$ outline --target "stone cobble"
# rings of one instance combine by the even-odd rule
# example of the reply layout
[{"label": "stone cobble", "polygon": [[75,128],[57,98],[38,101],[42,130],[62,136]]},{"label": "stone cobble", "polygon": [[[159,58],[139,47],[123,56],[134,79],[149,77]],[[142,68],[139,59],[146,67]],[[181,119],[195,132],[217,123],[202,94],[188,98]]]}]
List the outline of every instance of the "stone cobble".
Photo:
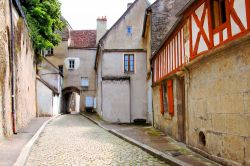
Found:
[{"label": "stone cobble", "polygon": [[123,140],[113,135],[101,128],[91,122],[85,118],[79,115],[64,115],[59,117],[49,124],[41,135],[39,139],[33,147],[30,155],[27,162],[27,166],[60,165],[92,165],[101,165],[99,166],[108,165],[155,165],[153,166],[167,165],[165,162],[158,159],[135,146],[130,144]]}]

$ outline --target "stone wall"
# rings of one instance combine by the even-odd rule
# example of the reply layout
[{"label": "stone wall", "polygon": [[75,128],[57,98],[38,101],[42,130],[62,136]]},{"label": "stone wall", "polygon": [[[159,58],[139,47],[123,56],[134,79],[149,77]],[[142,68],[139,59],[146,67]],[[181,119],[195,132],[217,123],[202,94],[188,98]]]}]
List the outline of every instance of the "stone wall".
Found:
[{"label": "stone wall", "polygon": [[8,1],[4,0],[0,0],[0,102],[1,100],[0,107],[0,126],[1,124],[0,131],[0,139],[4,139],[4,136],[9,136],[12,134],[11,111],[11,101],[10,82],[10,77],[9,50],[9,27],[8,29],[9,24],[9,20],[8,14],[9,16],[8,4],[9,6]]},{"label": "stone wall", "polygon": [[[16,62],[15,64],[16,74],[15,76],[16,80],[15,79],[16,83],[15,93],[17,118],[17,128],[18,130],[22,128],[27,125],[30,121],[32,119],[37,116],[36,115],[36,68],[34,62],[34,51],[32,48],[32,43],[31,43],[28,31],[22,19],[20,17],[17,24],[17,33],[16,35],[20,37],[18,38],[16,43],[20,42],[19,43],[16,47],[16,54],[15,58]],[[19,48],[17,47],[20,46]]]},{"label": "stone wall", "polygon": [[[164,112],[164,114],[161,113],[160,91],[160,88],[161,84],[153,87],[153,101],[154,121],[154,127],[163,131],[171,136],[177,140],[182,141],[183,138],[182,137],[180,128],[184,125],[179,125],[178,122],[179,121],[181,116],[182,116],[182,107],[180,106],[182,103],[180,96],[181,89],[179,85],[179,79],[176,77],[171,79],[173,79],[173,85],[174,105],[174,113],[175,114],[171,115],[167,112]],[[166,85],[166,81],[164,84]]]},{"label": "stone wall", "polygon": [[[189,129],[187,134],[188,140],[188,144],[199,148],[207,152],[216,156],[235,161],[242,164],[250,165],[250,150],[249,146],[250,140],[250,64],[250,44],[249,41],[246,43],[232,47],[219,53],[216,55],[212,55],[213,58],[207,59],[194,66],[190,70],[190,82],[187,89],[188,100],[188,119]],[[199,140],[199,133],[204,132],[206,141],[205,146],[202,145]]]},{"label": "stone wall", "polygon": [[[27,125],[30,120],[36,116],[35,78],[36,74],[35,69],[33,51],[27,29],[22,18],[20,18],[17,11],[14,8],[13,10],[15,30],[15,71],[15,99],[16,121],[16,125],[17,130],[18,130]],[[10,52],[10,17],[9,6],[8,1],[2,0],[0,2],[0,125],[4,127],[0,127],[0,139],[3,139],[5,137],[9,137],[13,134],[11,113],[12,109],[11,102],[11,77],[12,77],[10,69],[11,69],[10,64],[11,66],[10,59],[11,61]]]}]

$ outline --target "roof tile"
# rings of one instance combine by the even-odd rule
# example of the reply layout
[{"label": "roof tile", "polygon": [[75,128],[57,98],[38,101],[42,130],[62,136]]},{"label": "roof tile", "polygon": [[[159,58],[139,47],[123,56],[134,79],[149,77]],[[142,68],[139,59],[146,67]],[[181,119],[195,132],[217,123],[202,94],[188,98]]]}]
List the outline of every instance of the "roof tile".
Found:
[{"label": "roof tile", "polygon": [[74,30],[70,31],[70,43],[69,47],[74,48],[92,48],[96,47],[96,30]]}]

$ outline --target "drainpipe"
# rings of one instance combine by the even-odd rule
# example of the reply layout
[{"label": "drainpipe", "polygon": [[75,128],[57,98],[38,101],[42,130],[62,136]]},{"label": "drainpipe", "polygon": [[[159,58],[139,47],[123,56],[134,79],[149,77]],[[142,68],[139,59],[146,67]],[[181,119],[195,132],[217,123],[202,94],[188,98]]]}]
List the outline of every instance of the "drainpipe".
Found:
[{"label": "drainpipe", "polygon": [[16,134],[17,134],[16,127],[16,119],[15,102],[15,70],[14,72],[15,68],[14,66],[15,62],[15,51],[15,41],[14,41],[15,39],[13,17],[13,4],[12,0],[9,0],[10,15],[11,29],[11,75],[12,73],[11,82],[11,94],[12,110],[12,117],[13,133]]}]

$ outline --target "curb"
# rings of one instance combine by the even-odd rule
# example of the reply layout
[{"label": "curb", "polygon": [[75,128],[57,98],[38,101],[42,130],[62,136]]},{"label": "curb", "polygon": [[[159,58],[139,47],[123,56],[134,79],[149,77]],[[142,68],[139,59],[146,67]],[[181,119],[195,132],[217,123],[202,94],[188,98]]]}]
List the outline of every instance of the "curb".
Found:
[{"label": "curb", "polygon": [[116,136],[140,148],[150,154],[165,161],[166,162],[171,165],[178,166],[191,166],[191,165],[175,158],[170,155],[164,153],[145,144],[143,144],[136,140],[126,136],[127,135],[122,134],[119,132],[115,130],[110,129],[112,130],[105,128],[107,127],[102,126],[101,123],[98,122],[89,117],[88,116],[81,113],[82,117],[83,116],[94,123],[95,124],[107,131]]},{"label": "curb", "polygon": [[51,118],[45,122],[43,124],[37,131],[35,134],[22,149],[14,165],[15,166],[25,166],[26,163],[28,158],[31,151],[31,149],[35,142],[37,141],[41,134],[44,129],[48,123],[60,116],[61,115],[56,115],[58,116],[55,116]]}]

